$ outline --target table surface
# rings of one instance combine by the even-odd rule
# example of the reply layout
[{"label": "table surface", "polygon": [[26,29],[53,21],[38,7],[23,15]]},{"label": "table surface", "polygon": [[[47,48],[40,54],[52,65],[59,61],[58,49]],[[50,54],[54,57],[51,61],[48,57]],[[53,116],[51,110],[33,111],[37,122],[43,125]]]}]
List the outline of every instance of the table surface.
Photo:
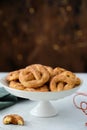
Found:
[{"label": "table surface", "polygon": [[[58,112],[59,113],[55,116],[47,118],[42,118],[33,116],[30,114],[31,108],[32,110],[35,105],[36,107],[37,101],[25,100],[7,108],[0,111],[0,130],[20,130],[18,129],[25,130],[29,130],[27,129],[34,130],[67,130],[87,130],[87,126],[85,126],[85,124],[87,121],[87,115],[85,115],[81,109],[77,109],[74,104],[73,101],[73,97],[74,97],[76,93],[72,94],[72,95],[59,100],[54,101],[50,101]],[[3,117],[8,114],[13,114],[13,113],[21,115],[24,119],[25,120],[25,124],[24,126],[14,125],[4,125],[2,119],[3,121]],[[87,94],[87,74],[85,73],[76,73],[76,75],[82,79],[82,84],[80,90],[79,88],[79,92]],[[87,96],[83,96],[77,100],[80,102],[83,99],[87,101]],[[5,73],[0,73],[0,78],[4,77],[7,74]],[[86,108],[85,111],[87,111]],[[0,86],[1,88],[1,83]],[[86,103],[85,105],[87,105]]]}]

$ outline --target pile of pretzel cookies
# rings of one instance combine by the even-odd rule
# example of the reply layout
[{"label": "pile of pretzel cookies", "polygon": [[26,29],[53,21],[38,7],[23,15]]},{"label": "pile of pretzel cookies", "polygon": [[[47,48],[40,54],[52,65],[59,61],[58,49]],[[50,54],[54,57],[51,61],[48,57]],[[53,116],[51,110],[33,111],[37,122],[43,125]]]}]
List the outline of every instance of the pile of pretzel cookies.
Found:
[{"label": "pile of pretzel cookies", "polygon": [[6,81],[8,82],[9,86],[10,87],[15,89],[27,91],[30,91],[35,92],[33,91],[41,92],[45,92],[49,91],[54,92],[60,91],[67,90],[77,87],[81,82],[80,78],[75,75],[77,74],[74,74],[74,73],[63,68],[59,67],[52,68],[51,66],[47,66],[40,64],[33,64],[31,65],[30,65],[22,69],[21,69],[14,71],[8,73],[6,77]]}]

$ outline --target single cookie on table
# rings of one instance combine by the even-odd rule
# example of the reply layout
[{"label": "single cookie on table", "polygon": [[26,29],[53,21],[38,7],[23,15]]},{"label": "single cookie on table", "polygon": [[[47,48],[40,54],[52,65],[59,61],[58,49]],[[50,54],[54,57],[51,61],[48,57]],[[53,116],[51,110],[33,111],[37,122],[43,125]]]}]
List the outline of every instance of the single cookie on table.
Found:
[{"label": "single cookie on table", "polygon": [[16,114],[8,114],[10,115],[6,115],[3,119],[3,123],[6,125],[9,124],[20,125],[24,125],[24,120],[20,115]]}]

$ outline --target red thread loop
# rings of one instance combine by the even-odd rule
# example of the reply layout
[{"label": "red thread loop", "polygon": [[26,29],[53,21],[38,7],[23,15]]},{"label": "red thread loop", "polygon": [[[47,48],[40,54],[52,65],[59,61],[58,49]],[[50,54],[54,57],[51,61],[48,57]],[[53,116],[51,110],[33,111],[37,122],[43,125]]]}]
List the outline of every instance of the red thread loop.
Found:
[{"label": "red thread loop", "polygon": [[[76,108],[81,109],[86,116],[87,114],[87,102],[85,101],[81,101],[79,107],[78,104],[76,102],[76,97],[79,96],[87,96],[87,94],[83,93],[77,93],[73,98],[73,102]],[[86,121],[85,126],[87,126],[87,122]]]},{"label": "red thread loop", "polygon": [[[73,102],[76,108],[81,109],[85,114],[86,115],[87,115],[87,111],[86,113],[87,107],[87,102],[86,101],[82,101],[80,102],[80,106],[77,105],[76,101],[76,97],[80,95],[81,96],[87,96],[87,94],[83,93],[78,93],[74,96],[73,101]],[[85,106],[85,107],[84,108],[84,106]]]}]

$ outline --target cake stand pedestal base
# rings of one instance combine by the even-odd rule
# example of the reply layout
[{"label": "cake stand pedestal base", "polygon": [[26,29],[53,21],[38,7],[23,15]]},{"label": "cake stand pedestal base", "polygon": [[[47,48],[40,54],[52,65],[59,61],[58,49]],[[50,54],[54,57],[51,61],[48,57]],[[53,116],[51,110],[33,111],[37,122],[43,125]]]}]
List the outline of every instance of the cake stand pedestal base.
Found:
[{"label": "cake stand pedestal base", "polygon": [[57,112],[53,106],[49,101],[40,101],[34,109],[33,107],[33,111],[32,109],[30,113],[35,116],[40,117],[49,117],[54,116],[58,113]]}]

